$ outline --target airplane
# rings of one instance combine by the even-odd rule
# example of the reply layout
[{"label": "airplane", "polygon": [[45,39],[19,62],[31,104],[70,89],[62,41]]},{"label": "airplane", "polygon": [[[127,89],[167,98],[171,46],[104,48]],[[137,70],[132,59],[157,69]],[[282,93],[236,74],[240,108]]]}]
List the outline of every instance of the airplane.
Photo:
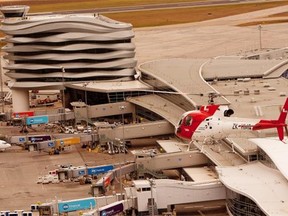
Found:
[{"label": "airplane", "polygon": [[10,144],[3,140],[0,140],[0,151],[5,151],[6,149],[11,147],[11,144]]},{"label": "airplane", "polygon": [[175,130],[175,134],[179,137],[185,140],[205,142],[216,142],[222,139],[227,137],[231,134],[239,133],[244,131],[251,130],[260,130],[265,129],[276,128],[277,130],[279,139],[283,142],[284,136],[284,127],[288,135],[287,124],[284,122],[286,121],[288,106],[288,98],[286,98],[286,102],[282,108],[278,120],[262,120],[256,119],[240,118],[230,117],[234,112],[233,110],[228,108],[228,106],[223,106],[212,104],[205,106],[201,106],[199,110],[189,111],[183,114]]}]

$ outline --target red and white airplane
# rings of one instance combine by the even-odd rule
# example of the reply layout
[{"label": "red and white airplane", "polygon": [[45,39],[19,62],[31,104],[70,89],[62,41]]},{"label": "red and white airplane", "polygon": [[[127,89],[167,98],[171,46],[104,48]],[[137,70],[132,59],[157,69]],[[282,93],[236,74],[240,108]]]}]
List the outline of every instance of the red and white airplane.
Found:
[{"label": "red and white airplane", "polygon": [[287,114],[288,106],[288,97],[285,103],[277,120],[268,120],[250,119],[229,117],[235,112],[226,106],[214,105],[214,104],[203,106],[198,110],[190,111],[183,114],[181,119],[177,127],[175,132],[178,137],[188,140],[208,142],[215,141],[225,138],[232,134],[238,133],[249,130],[260,130],[264,129],[277,128],[278,136],[281,141],[284,139],[284,128],[288,125],[285,123]]}]

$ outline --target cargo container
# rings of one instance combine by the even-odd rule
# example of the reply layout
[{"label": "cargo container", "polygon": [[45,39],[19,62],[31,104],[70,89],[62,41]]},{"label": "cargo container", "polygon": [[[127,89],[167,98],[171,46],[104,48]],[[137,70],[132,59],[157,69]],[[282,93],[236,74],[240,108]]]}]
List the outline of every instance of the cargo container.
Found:
[{"label": "cargo container", "polygon": [[39,204],[32,204],[30,207],[31,212],[35,212],[39,210]]},{"label": "cargo container", "polygon": [[9,216],[10,211],[8,210],[6,211],[1,211],[0,214],[2,216]]}]

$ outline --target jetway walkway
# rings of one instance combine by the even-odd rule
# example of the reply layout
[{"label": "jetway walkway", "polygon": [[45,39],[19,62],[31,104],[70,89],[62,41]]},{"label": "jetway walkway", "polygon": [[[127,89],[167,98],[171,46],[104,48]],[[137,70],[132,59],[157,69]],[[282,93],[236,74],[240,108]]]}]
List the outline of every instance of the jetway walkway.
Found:
[{"label": "jetway walkway", "polygon": [[112,128],[99,128],[98,133],[100,142],[103,142],[112,141],[116,139],[125,140],[140,138],[155,136],[171,134],[174,134],[174,126],[169,123],[168,121],[164,120],[159,120],[161,121],[145,122],[136,124],[132,124],[122,125]]},{"label": "jetway walkway", "polygon": [[223,140],[222,140],[218,142],[220,143],[214,144],[206,144],[202,143],[194,142],[194,145],[204,154],[217,166],[235,166],[243,164],[247,162],[241,155],[237,153],[233,147],[233,146],[226,145],[228,144]]},{"label": "jetway walkway", "polygon": [[160,210],[165,211],[169,206],[179,204],[184,204],[217,200],[224,200],[226,197],[226,190],[223,184],[218,180],[212,180],[204,182],[194,182],[174,180],[164,179],[149,179],[147,180],[139,180],[133,181],[133,187],[129,187],[125,188],[125,193],[128,198],[136,197],[136,204],[138,212],[148,212],[151,205],[151,199],[153,200],[152,204],[156,210]]},{"label": "jetway walkway", "polygon": [[116,215],[121,212],[125,211],[131,213],[128,215],[132,215],[132,210],[135,209],[142,215],[142,213],[154,211],[154,215],[158,215],[158,210],[166,212],[170,205],[185,204],[215,200],[224,200],[226,196],[225,188],[218,179],[207,182],[190,182],[162,179],[155,180],[139,180],[133,181],[133,187],[125,187],[124,200],[113,202],[105,206],[99,207],[84,213],[83,216],[88,216],[97,215],[101,216],[110,211],[110,215]]},{"label": "jetway walkway", "polygon": [[154,112],[162,117],[172,124],[175,127],[180,119],[182,114],[186,112],[186,110],[185,110],[168,100],[164,99],[164,98],[154,94],[152,95],[147,95],[136,97],[127,98],[127,101],[145,108]]},{"label": "jetway walkway", "polygon": [[145,108],[159,115],[165,119],[165,120],[156,121],[152,122],[144,122],[137,124],[121,125],[114,128],[99,128],[98,132],[100,141],[110,141],[116,138],[121,139],[132,139],[146,137],[164,135],[170,134],[174,134],[175,128],[182,114],[186,111],[180,107],[166,99],[154,94],[152,95],[146,95],[137,97],[133,97],[127,98],[127,101],[131,103]]}]

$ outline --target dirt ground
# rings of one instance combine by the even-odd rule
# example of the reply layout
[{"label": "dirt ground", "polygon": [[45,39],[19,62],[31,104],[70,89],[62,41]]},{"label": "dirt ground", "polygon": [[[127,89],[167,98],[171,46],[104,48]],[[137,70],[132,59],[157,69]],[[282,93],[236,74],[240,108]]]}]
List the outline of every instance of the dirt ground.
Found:
[{"label": "dirt ground", "polygon": [[[288,7],[286,6],[246,14],[197,23],[162,27],[134,29],[135,33],[136,55],[139,64],[144,62],[158,59],[173,58],[212,58],[216,56],[244,54],[247,51],[259,49],[259,32],[257,26],[247,27],[237,27],[236,25],[240,23],[259,19],[265,16],[277,13],[288,11]],[[53,169],[58,165],[70,163],[74,165],[84,165],[85,163],[106,164],[122,161],[123,155],[111,156],[107,154],[100,154],[82,149],[78,146],[69,151],[59,155],[47,155],[46,153],[30,152],[20,150],[19,147],[14,147],[5,152],[0,152],[0,210],[29,209],[30,204],[40,201],[43,202],[56,198],[61,199],[70,199],[88,197],[89,185],[79,185],[78,183],[50,185],[40,185],[36,184],[37,176],[46,174],[48,170]],[[288,23],[283,23],[263,26],[262,44],[264,48],[282,48],[288,46]],[[15,128],[0,128],[0,133],[7,134],[14,133]]]}]

